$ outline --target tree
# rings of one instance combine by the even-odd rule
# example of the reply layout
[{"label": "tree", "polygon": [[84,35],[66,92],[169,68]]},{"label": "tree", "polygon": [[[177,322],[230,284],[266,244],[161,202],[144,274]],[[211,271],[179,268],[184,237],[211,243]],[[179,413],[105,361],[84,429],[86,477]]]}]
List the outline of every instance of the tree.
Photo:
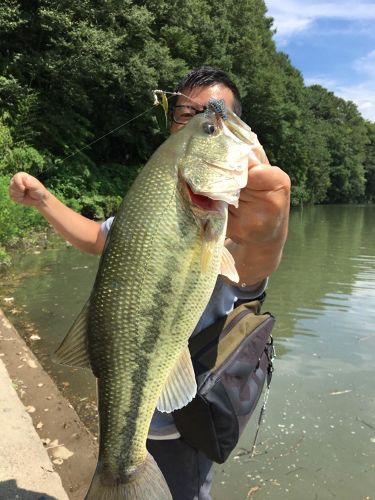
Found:
[{"label": "tree", "polygon": [[329,165],[330,185],[327,192],[326,202],[343,203],[360,201],[364,195],[365,181],[363,164],[364,158],[364,150],[367,139],[367,134],[365,122],[352,102],[347,102],[317,84],[307,89],[310,108],[315,118],[317,127],[323,127],[331,160]]},{"label": "tree", "polygon": [[273,39],[273,20],[268,16],[264,0],[243,0],[240,15],[235,0],[109,0],[102,2],[95,0],[60,0],[4,0],[0,7],[0,117],[12,141],[1,163],[2,172],[10,173],[15,165],[36,175],[66,198],[80,200],[83,192],[88,196],[123,195],[137,171],[164,137],[158,130],[153,117],[153,88],[172,90],[179,79],[190,69],[204,65],[214,65],[227,71],[237,84],[243,97],[243,116],[257,134],[264,145],[271,162],[284,168],[292,178],[294,203],[358,201],[364,196],[365,172],[362,168],[366,153],[366,181],[372,180],[371,147],[364,150],[369,130],[353,103],[348,103],[318,86],[305,88],[301,74],[291,63],[287,55],[277,51]]},{"label": "tree", "polygon": [[367,201],[371,202],[375,202],[375,123],[367,121],[366,124],[368,141],[365,147],[365,153],[364,168],[366,181],[366,185],[365,196]]}]

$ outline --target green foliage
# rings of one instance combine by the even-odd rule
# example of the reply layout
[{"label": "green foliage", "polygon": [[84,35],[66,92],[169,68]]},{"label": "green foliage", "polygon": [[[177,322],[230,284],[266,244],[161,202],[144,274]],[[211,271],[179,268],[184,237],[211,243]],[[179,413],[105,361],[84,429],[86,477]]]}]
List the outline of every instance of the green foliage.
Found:
[{"label": "green foliage", "polygon": [[[0,7],[0,171],[4,185],[6,177],[21,169],[36,176],[71,206],[94,218],[110,215],[131,184],[138,170],[165,136],[158,131],[155,123],[152,90],[158,88],[172,90],[178,80],[191,68],[209,64],[225,69],[238,85],[243,97],[243,116],[258,135],[272,163],[280,166],[290,174],[293,186],[292,203],[298,205],[304,203],[373,201],[375,197],[374,149],[375,140],[374,125],[363,120],[354,104],[340,99],[320,86],[305,87],[301,74],[291,63],[287,55],[277,51],[272,38],[273,26],[263,0],[243,0],[240,5],[233,0],[147,0],[142,2],[133,0],[79,1],[72,0],[27,2],[4,0]],[[2,234],[18,232],[17,217],[25,218],[25,227],[30,225],[33,211],[25,208],[14,217],[15,205],[4,206],[13,221]]]},{"label": "green foliage", "polygon": [[8,112],[5,112],[0,120],[0,174],[5,174],[14,172],[16,167],[17,170],[21,170],[32,173],[42,171],[45,164],[45,159],[42,154],[34,147],[24,141],[19,141],[18,143],[14,140],[15,128],[9,125],[10,119]]},{"label": "green foliage", "polygon": [[94,195],[92,196],[83,196],[80,201],[81,203],[81,213],[87,217],[92,219],[101,220],[115,214],[121,202],[122,198],[118,196],[110,196]]},{"label": "green foliage", "polygon": [[8,165],[9,161],[8,159],[11,153],[11,149],[13,145],[13,141],[9,127],[6,126],[4,122],[4,118],[6,118],[5,114],[1,120],[0,118],[0,172],[5,170],[6,166]]},{"label": "green foliage", "polygon": [[309,101],[310,109],[313,113],[316,125],[324,131],[325,148],[329,153],[328,169],[330,180],[326,195],[325,201],[334,203],[355,202],[363,200],[365,192],[365,178],[364,165],[366,152],[365,147],[368,141],[366,123],[362,118],[354,104],[337,97],[332,93],[317,85],[307,88],[307,94]]},{"label": "green foliage", "polygon": [[11,258],[8,253],[4,247],[0,246],[0,270],[5,267],[6,267],[10,266],[11,262]]},{"label": "green foliage", "polygon": [[18,205],[11,201],[8,194],[8,189],[10,178],[9,176],[0,176],[0,246],[6,247],[12,245],[17,239],[28,235],[31,230],[46,228],[47,224],[41,215],[35,210]]},{"label": "green foliage", "polygon": [[365,157],[364,168],[366,181],[366,185],[365,198],[370,202],[375,203],[375,124],[370,122],[366,122],[368,142],[365,147]]}]

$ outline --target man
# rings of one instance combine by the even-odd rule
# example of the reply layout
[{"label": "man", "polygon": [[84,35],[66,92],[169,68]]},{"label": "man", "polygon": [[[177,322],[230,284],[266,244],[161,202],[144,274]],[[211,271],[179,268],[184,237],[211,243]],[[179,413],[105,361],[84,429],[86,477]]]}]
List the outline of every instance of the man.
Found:
[{"label": "man", "polygon": [[[287,234],[289,209],[290,181],[288,175],[277,167],[270,167],[266,158],[262,157],[256,162],[249,162],[248,184],[241,192],[238,209],[230,206],[226,245],[234,257],[240,280],[239,284],[232,284],[219,277],[210,301],[195,330],[194,335],[230,311],[238,298],[256,298],[264,292],[267,278],[278,266]],[[180,438],[171,416],[156,411],[151,425],[147,446],[166,478],[174,499],[180,500],[209,499],[212,480],[212,462],[200,452],[190,447]],[[112,219],[108,219],[101,225],[76,213],[57,200],[37,179],[20,171],[11,180],[9,191],[12,199],[21,204],[36,207],[39,211],[65,239],[81,250],[92,253],[101,253]],[[223,99],[227,107],[240,116],[241,108],[239,92],[234,84],[223,71],[213,68],[205,67],[189,73],[175,89],[181,93],[176,100],[172,113],[171,133],[177,132],[195,114],[202,112],[211,98]]]}]

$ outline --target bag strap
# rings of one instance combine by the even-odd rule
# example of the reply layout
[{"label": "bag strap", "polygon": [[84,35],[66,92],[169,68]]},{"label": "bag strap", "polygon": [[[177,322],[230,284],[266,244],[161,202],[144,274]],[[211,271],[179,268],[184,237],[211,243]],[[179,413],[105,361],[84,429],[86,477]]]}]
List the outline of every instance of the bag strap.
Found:
[{"label": "bag strap", "polygon": [[264,421],[264,417],[268,400],[270,389],[270,385],[274,369],[273,364],[273,360],[276,356],[276,354],[272,334],[268,343],[266,352],[268,359],[267,382],[267,386],[265,392],[262,406],[258,418],[257,427],[252,446],[250,453],[250,458],[254,457],[258,436],[260,428]]},{"label": "bag strap", "polygon": [[226,333],[232,329],[235,324],[245,316],[250,313],[254,313],[254,329],[259,323],[259,325],[267,318],[272,315],[269,313],[261,313],[261,308],[262,302],[258,299],[251,300],[241,300],[236,302],[235,307],[229,314],[221,318],[211,325],[202,330],[199,334],[189,339],[189,348],[192,358],[199,356],[226,335]]},{"label": "bag strap", "polygon": [[248,304],[254,302],[260,302],[259,311],[257,312],[260,312],[260,308],[263,304],[267,295],[265,290],[261,295],[253,299],[249,299],[247,298],[243,299],[239,299],[235,302],[234,307],[235,308],[236,308],[244,304]]}]

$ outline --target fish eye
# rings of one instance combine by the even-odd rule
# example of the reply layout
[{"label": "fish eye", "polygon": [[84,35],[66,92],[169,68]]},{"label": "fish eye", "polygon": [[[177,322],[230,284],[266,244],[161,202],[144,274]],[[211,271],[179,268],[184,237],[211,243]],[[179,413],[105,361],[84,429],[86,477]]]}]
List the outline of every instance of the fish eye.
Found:
[{"label": "fish eye", "polygon": [[215,125],[212,123],[208,122],[204,122],[202,126],[205,133],[209,135],[212,135],[215,131]]}]

